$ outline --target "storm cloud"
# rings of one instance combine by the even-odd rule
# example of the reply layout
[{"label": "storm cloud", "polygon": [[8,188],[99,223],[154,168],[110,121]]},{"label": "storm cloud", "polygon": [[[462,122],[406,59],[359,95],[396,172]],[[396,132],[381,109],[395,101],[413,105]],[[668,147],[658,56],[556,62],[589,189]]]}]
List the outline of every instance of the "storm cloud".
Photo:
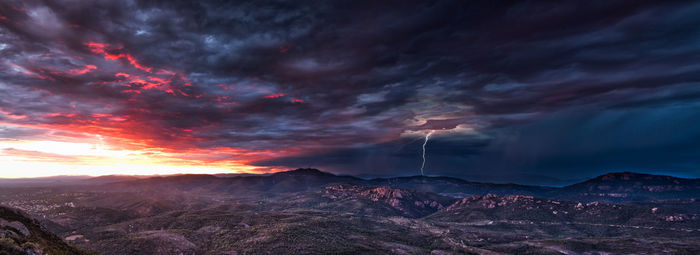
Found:
[{"label": "storm cloud", "polygon": [[429,131],[435,134],[428,144],[426,168],[429,174],[464,176],[479,174],[536,174],[562,178],[579,178],[612,171],[628,170],[698,177],[700,131],[693,125],[700,115],[700,66],[696,61],[700,56],[700,4],[693,2],[625,1],[575,2],[487,1],[319,1],[315,2],[249,1],[2,1],[0,11],[0,139],[42,136],[44,140],[95,134],[116,147],[159,150],[186,155],[188,151],[226,151],[214,157],[200,155],[194,158],[208,162],[236,160],[251,166],[274,169],[312,166],[340,174],[406,175],[419,174],[422,139]]}]

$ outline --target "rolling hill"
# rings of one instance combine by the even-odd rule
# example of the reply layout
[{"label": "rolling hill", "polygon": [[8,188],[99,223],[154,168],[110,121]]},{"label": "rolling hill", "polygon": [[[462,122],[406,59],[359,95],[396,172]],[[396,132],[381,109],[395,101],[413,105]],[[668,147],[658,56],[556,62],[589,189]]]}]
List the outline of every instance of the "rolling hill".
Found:
[{"label": "rolling hill", "polygon": [[[26,238],[9,241],[2,239],[6,248],[15,251],[29,241],[37,250],[53,247],[72,249],[67,243],[79,248],[106,254],[334,254],[367,253],[400,254],[575,254],[593,251],[600,253],[626,253],[676,253],[695,254],[700,251],[700,206],[696,197],[697,180],[662,176],[627,173],[612,173],[566,187],[550,187],[472,182],[456,178],[423,176],[365,179],[331,174],[314,169],[298,169],[267,175],[182,175],[141,178],[114,176],[81,181],[75,185],[28,187],[0,187],[0,204],[24,210],[27,215],[42,221],[20,221],[31,231],[45,231],[45,237],[32,241]],[[17,229],[5,228],[5,235],[19,236]],[[7,217],[6,222],[16,222],[17,218]]]}]

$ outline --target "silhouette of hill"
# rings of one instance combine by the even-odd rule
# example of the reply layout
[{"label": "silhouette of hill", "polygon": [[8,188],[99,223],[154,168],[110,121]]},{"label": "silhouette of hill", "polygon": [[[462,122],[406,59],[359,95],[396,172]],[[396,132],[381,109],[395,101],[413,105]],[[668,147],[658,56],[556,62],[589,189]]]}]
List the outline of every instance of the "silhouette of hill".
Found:
[{"label": "silhouette of hill", "polygon": [[299,169],[268,175],[261,175],[222,177],[211,175],[180,175],[148,178],[144,179],[129,179],[113,184],[119,186],[149,190],[155,188],[205,192],[226,193],[237,197],[282,196],[292,193],[314,190],[332,184],[351,184],[377,186],[385,186],[402,189],[436,193],[457,198],[490,194],[503,195],[524,195],[572,201],[627,202],[700,197],[700,179],[688,179],[666,176],[629,173],[613,173],[601,176],[579,183],[563,187],[547,187],[526,185],[473,182],[451,177],[438,177],[418,176],[387,178],[378,178],[367,180],[349,176],[340,176],[314,169]]},{"label": "silhouette of hill", "polygon": [[560,198],[568,200],[587,201],[619,202],[622,201],[640,201],[661,199],[695,198],[700,197],[700,179],[689,179],[660,175],[643,174],[627,172],[605,174],[583,182],[564,187],[562,192],[551,197]]}]

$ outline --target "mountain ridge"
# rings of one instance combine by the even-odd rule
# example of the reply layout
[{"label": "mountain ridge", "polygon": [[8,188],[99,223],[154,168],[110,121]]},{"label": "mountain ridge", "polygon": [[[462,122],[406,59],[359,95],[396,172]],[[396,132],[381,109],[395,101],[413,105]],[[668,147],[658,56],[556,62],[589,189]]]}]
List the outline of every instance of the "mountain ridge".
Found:
[{"label": "mountain ridge", "polygon": [[454,177],[436,176],[416,176],[364,179],[346,175],[338,175],[311,168],[301,168],[293,170],[264,175],[236,176],[221,177],[213,175],[190,174],[186,175],[161,176],[132,180],[125,180],[109,184],[144,189],[150,189],[154,184],[180,190],[202,190],[218,193],[222,192],[239,196],[252,196],[271,193],[275,196],[304,191],[312,191],[325,186],[337,184],[350,184],[376,186],[381,186],[430,192],[457,198],[490,194],[503,195],[526,195],[561,200],[590,202],[594,201],[605,202],[627,202],[700,197],[700,179],[688,179],[669,176],[621,172],[608,173],[582,182],[562,187],[554,187],[530,185],[475,182]]},{"label": "mountain ridge", "polygon": [[[64,175],[26,178],[0,178],[0,183],[21,181],[26,182],[38,181],[47,182],[95,181],[93,180],[107,181],[112,180],[116,181],[125,180],[133,180],[157,178],[166,178],[182,176],[208,176],[222,178],[253,177],[262,177],[280,174],[286,175],[291,174],[301,174],[332,175],[340,177],[351,177],[364,180],[379,180],[409,178],[443,178],[459,180],[474,183],[499,184],[527,186],[550,187],[567,187],[608,176],[616,176],[629,174],[641,176],[656,176],[687,180],[700,180],[700,178],[690,178],[667,175],[643,173],[627,171],[617,172],[611,172],[586,178],[580,178],[568,180],[559,179],[546,176],[541,176],[548,178],[555,179],[559,182],[567,182],[572,183],[567,185],[547,184],[538,184],[520,183],[512,181],[486,180],[479,180],[484,179],[499,177],[497,176],[488,176],[472,175],[473,178],[463,177],[436,175],[418,175],[396,176],[372,176],[366,177],[363,175],[335,174],[317,169],[313,168],[298,168],[279,172],[258,174],[254,173],[250,173],[232,174],[228,173],[208,174],[182,174],[160,175],[121,175],[117,174],[94,176],[68,176]],[[538,175],[527,175],[533,177]]]}]

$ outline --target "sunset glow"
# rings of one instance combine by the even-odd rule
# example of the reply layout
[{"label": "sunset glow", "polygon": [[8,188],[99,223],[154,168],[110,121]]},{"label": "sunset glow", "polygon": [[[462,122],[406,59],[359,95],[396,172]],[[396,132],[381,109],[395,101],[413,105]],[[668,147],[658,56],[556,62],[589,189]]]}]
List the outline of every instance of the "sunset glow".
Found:
[{"label": "sunset glow", "polygon": [[37,141],[0,141],[0,169],[17,169],[2,172],[2,178],[33,177],[63,175],[88,175],[93,176],[117,174],[128,175],[150,175],[157,174],[161,175],[185,173],[214,174],[213,173],[259,172],[259,167],[251,167],[233,160],[208,162],[202,159],[184,159],[182,158],[197,156],[191,154],[185,155],[156,151],[116,149],[107,145],[100,139],[96,139],[93,143],[77,142]]}]

